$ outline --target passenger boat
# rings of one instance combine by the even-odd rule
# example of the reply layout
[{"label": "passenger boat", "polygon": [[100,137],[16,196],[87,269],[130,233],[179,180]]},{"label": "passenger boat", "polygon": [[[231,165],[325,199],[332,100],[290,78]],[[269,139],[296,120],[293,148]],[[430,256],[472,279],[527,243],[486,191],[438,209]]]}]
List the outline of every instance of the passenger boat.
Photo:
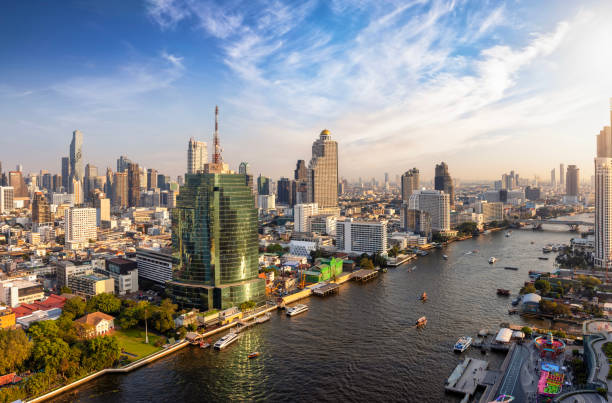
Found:
[{"label": "passenger boat", "polygon": [[428,299],[426,292],[423,292],[420,298],[420,300],[424,301],[423,302],[427,301],[427,297]]},{"label": "passenger boat", "polygon": [[492,264],[496,262],[498,260],[494,257],[490,257],[489,261],[488,259],[489,264]]},{"label": "passenger boat", "polygon": [[220,350],[228,346],[234,342],[237,341],[239,337],[237,333],[229,333],[221,338],[214,344],[214,348]]},{"label": "passenger boat", "polygon": [[308,306],[304,304],[298,304],[294,306],[287,309],[287,312],[286,312],[288,316],[294,316],[304,312],[308,310]]},{"label": "passenger boat", "polygon": [[511,303],[512,306],[516,306],[520,303],[521,299],[520,295],[519,297],[515,298]]},{"label": "passenger boat", "polygon": [[256,323],[260,324],[268,321],[271,319],[271,315],[268,313],[264,314],[266,315],[261,316],[256,319]]},{"label": "passenger boat", "polygon": [[460,337],[454,346],[454,351],[457,352],[463,352],[468,349],[471,345],[473,340],[472,337],[466,336],[462,336],[464,337]]},{"label": "passenger boat", "polygon": [[261,354],[258,352],[253,352],[247,355],[248,358],[251,359],[258,357]]},{"label": "passenger boat", "polygon": [[415,323],[415,325],[418,327],[424,327],[427,323],[427,318],[425,316],[421,316]]},{"label": "passenger boat", "polygon": [[504,268],[504,269],[509,270],[518,270],[518,267],[515,267],[507,266],[505,267]]},{"label": "passenger boat", "polygon": [[444,254],[443,256],[442,254],[442,256],[444,260],[448,260],[448,256]]},{"label": "passenger boat", "polygon": [[548,245],[546,246],[542,249],[543,253],[549,253],[553,251],[553,249],[551,245]]},{"label": "passenger boat", "polygon": [[509,296],[510,294],[510,290],[504,289],[497,288],[497,294],[503,296]]},{"label": "passenger boat", "polygon": [[547,257],[538,257],[539,260],[549,260],[549,258]]}]

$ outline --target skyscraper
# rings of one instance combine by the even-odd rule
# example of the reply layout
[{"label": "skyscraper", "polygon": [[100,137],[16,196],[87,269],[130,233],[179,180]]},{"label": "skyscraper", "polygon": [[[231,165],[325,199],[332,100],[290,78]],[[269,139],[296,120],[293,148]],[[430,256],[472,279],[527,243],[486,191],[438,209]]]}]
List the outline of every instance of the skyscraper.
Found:
[{"label": "skyscraper", "polygon": [[261,195],[269,195],[270,193],[270,179],[261,175],[260,175],[257,180],[257,186],[258,194]]},{"label": "skyscraper", "polygon": [[129,163],[127,171],[128,189],[128,207],[139,207],[140,189],[140,172],[138,164],[134,163]]},{"label": "skyscraper", "polygon": [[279,203],[288,205],[293,207],[294,203],[294,194],[293,190],[295,189],[295,182],[287,178],[280,178],[277,184],[277,198]]},{"label": "skyscraper", "polygon": [[157,170],[148,168],[147,173],[147,188],[148,190],[152,190],[158,188],[158,182],[157,184],[158,178],[158,174]]},{"label": "skyscraper", "polygon": [[[453,184],[452,179],[449,173],[447,164],[444,162],[439,163],[441,164],[436,165],[435,170],[434,186],[435,190],[444,191],[444,193],[448,194],[450,198],[450,205],[453,206],[454,204],[454,188]],[[433,221],[433,216],[431,220]],[[433,229],[433,222],[432,226]]]},{"label": "skyscraper", "polygon": [[[167,284],[175,302],[182,307],[195,307],[205,310],[213,308],[222,309],[238,306],[243,302],[252,301],[259,304],[265,300],[265,280],[258,278],[258,234],[257,211],[251,189],[247,186],[244,174],[233,174],[221,160],[220,147],[216,147],[214,162],[206,165],[203,172],[185,175],[185,184],[181,189],[176,202],[176,206],[172,211],[172,239],[174,262],[173,280]],[[218,130],[215,129],[215,142],[218,146]]]},{"label": "skyscraper", "polygon": [[131,163],[131,160],[125,156],[120,156],[118,160],[117,158],[117,172],[123,172],[127,171],[129,163]]},{"label": "skyscraper", "polygon": [[294,172],[294,179],[297,181],[303,180],[307,180],[308,175],[308,171],[305,160],[298,160],[296,166],[296,168]]},{"label": "skyscraper", "polygon": [[[610,126],[607,126],[602,129],[597,137],[597,155],[595,160],[595,253],[594,260],[595,266],[609,268],[612,261],[612,135]],[[611,101],[611,122],[612,120],[612,99]]]},{"label": "skyscraper", "polygon": [[0,213],[7,213],[11,212],[14,208],[14,191],[13,187],[7,186],[0,186]]},{"label": "skyscraper", "polygon": [[32,219],[33,229],[36,230],[42,225],[52,223],[52,219],[50,210],[49,205],[43,193],[41,192],[35,192],[32,205]]},{"label": "skyscraper", "polygon": [[63,186],[65,192],[69,191],[70,185],[71,172],[70,167],[70,158],[68,157],[62,157],[61,162],[62,187]]},{"label": "skyscraper", "polygon": [[112,195],[112,204],[117,207],[124,208],[128,207],[128,172],[116,172],[114,175]]},{"label": "skyscraper", "polygon": [[9,177],[8,175],[9,181],[9,186],[13,187],[14,191],[14,198],[26,198],[29,196],[27,187],[25,184],[22,173],[21,171],[9,171]]},{"label": "skyscraper", "polygon": [[450,195],[440,190],[417,190],[410,196],[409,203],[409,209],[424,211],[428,213],[431,218],[431,229],[434,231],[446,231],[450,230]]},{"label": "skyscraper", "polygon": [[308,172],[308,200],[312,203],[317,203],[319,210],[337,210],[338,206],[338,146],[336,141],[332,140],[331,134],[328,130],[324,130],[320,133],[320,137],[312,144],[312,158],[310,161]]},{"label": "skyscraper", "polygon": [[207,144],[204,142],[197,141],[193,138],[190,138],[188,145],[187,156],[187,173],[196,173],[204,170],[204,166],[207,162],[208,158],[207,149]]},{"label": "skyscraper", "polygon": [[82,181],[84,177],[84,171],[82,155],[83,134],[78,130],[74,130],[72,140],[70,144],[70,169],[72,177],[79,181]]},{"label": "skyscraper", "polygon": [[419,171],[416,167],[412,169],[407,171],[401,176],[401,196],[402,202],[408,202],[409,198],[415,190],[419,190]]},{"label": "skyscraper", "polygon": [[556,180],[555,173],[555,169],[554,167],[551,171],[551,183],[550,181],[551,187],[556,187]]},{"label": "skyscraper", "polygon": [[568,165],[567,169],[566,178],[566,196],[578,196],[579,188],[579,168],[576,167],[576,165]]},{"label": "skyscraper", "polygon": [[562,186],[565,184],[565,168],[564,164],[560,164],[559,179],[561,187]]}]

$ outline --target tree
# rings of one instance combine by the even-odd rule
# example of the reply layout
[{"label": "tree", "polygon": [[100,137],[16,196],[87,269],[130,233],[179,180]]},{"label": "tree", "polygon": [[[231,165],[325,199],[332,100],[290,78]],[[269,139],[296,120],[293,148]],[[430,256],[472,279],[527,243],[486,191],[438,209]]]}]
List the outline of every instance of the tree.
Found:
[{"label": "tree", "polygon": [[167,299],[163,299],[159,307],[154,307],[151,316],[152,324],[156,330],[162,333],[174,328],[174,323],[173,316],[175,313],[178,306],[176,304],[172,304],[171,300]]},{"label": "tree", "polygon": [[68,358],[70,354],[70,347],[64,340],[58,337],[53,337],[49,338],[43,338],[35,342],[32,351],[31,359],[35,369],[46,370],[57,369],[62,361]]},{"label": "tree", "polygon": [[242,311],[246,311],[255,308],[256,304],[254,301],[246,301],[242,303],[239,306]]},{"label": "tree", "polygon": [[374,266],[372,262],[369,258],[362,258],[359,265],[361,269],[373,270],[374,268]]},{"label": "tree", "polygon": [[63,294],[72,294],[72,291],[70,287],[66,286],[62,286],[60,290],[60,293]]},{"label": "tree", "polygon": [[197,329],[197,324],[194,322],[193,322],[188,325],[188,329],[193,332],[195,332]]},{"label": "tree", "polygon": [[400,250],[398,245],[394,245],[389,251],[388,253],[390,257],[395,257],[399,254]]},{"label": "tree", "polygon": [[310,255],[313,262],[318,258],[323,257],[323,252],[319,249],[315,249],[310,252]]},{"label": "tree", "polygon": [[533,284],[530,283],[526,285],[520,290],[520,294],[526,294],[535,293],[536,291],[536,289]]},{"label": "tree", "polygon": [[276,243],[269,245],[266,249],[266,251],[269,253],[273,253],[282,254],[284,251],[283,247],[279,244],[277,243]]},{"label": "tree", "polygon": [[26,359],[30,356],[32,345],[24,331],[20,329],[12,330],[0,330],[0,353],[0,374],[4,374],[18,370]]},{"label": "tree", "polygon": [[536,289],[541,291],[543,296],[549,293],[551,289],[551,285],[549,281],[542,279],[537,279],[534,284]]},{"label": "tree", "polygon": [[530,327],[526,326],[525,326],[520,330],[528,337],[530,337],[532,334],[532,329]]},{"label": "tree", "polygon": [[465,222],[460,224],[457,228],[458,232],[464,234],[471,234],[475,232],[477,230],[478,226],[476,222]]},{"label": "tree", "polygon": [[84,315],[86,307],[86,302],[79,297],[75,297],[67,300],[63,308],[63,313],[71,313],[73,316],[73,318],[78,318]]},{"label": "tree", "polygon": [[103,293],[93,297],[87,302],[86,309],[89,313],[100,311],[107,314],[115,314],[119,313],[121,306],[121,300],[110,293]]},{"label": "tree", "polygon": [[542,300],[540,303],[540,309],[545,313],[553,313],[557,306],[557,303],[552,301],[546,300]]}]

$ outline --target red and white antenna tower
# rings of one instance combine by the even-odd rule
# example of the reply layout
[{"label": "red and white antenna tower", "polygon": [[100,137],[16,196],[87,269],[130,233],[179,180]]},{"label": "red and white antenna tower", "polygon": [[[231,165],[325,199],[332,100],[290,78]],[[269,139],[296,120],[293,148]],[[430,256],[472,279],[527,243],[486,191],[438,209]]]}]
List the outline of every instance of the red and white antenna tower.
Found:
[{"label": "red and white antenna tower", "polygon": [[221,148],[219,143],[218,128],[218,106],[216,106],[215,109],[215,122],[214,143],[214,150],[213,163],[217,164],[222,162],[221,153]]}]

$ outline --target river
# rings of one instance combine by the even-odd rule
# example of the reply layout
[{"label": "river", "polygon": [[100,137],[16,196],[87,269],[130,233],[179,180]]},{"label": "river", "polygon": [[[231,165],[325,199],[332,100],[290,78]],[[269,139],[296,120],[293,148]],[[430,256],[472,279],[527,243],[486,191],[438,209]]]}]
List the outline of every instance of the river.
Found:
[{"label": "river", "polygon": [[[190,346],[179,352],[126,375],[107,375],[55,398],[55,402],[79,401],[88,402],[229,401],[261,400],[276,401],[371,401],[458,402],[457,398],[444,393],[444,382],[456,365],[466,356],[482,357],[479,350],[472,348],[461,356],[451,350],[458,337],[464,334],[474,336],[482,327],[497,330],[501,322],[524,323],[520,317],[506,314],[510,298],[496,296],[496,288],[510,288],[514,297],[525,280],[529,270],[553,270],[553,253],[548,261],[539,260],[543,246],[549,243],[568,243],[574,235],[561,226],[552,231],[514,230],[509,238],[502,231],[455,243],[388,272],[366,284],[348,283],[341,286],[339,295],[322,298],[312,297],[302,301],[310,306],[309,312],[290,318],[279,312],[268,322],[244,333],[239,341],[222,352],[203,350]],[[485,357],[497,369],[504,358],[503,354],[491,353]],[[413,327],[414,320],[424,315],[428,318],[427,328],[418,330]],[[253,351],[261,352],[260,357],[249,361],[246,356]],[[424,290],[430,299],[425,304],[417,299]],[[493,266],[487,263],[492,255],[499,259]],[[505,270],[503,266],[517,266],[519,271]],[[442,258],[443,253],[448,255],[448,261]],[[479,253],[466,254],[474,249]]]}]

